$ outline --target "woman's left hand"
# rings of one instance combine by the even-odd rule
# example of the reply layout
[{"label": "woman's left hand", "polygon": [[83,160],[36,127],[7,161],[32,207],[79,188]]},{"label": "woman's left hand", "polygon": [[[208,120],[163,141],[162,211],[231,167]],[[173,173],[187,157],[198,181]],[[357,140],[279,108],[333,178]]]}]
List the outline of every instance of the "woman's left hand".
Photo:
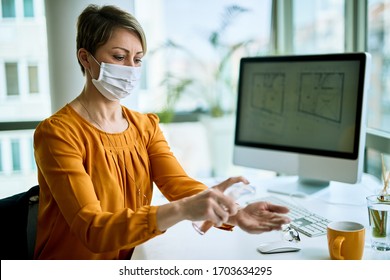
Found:
[{"label": "woman's left hand", "polygon": [[283,224],[286,224],[290,222],[290,219],[286,216],[282,214],[288,213],[289,209],[283,206],[273,204],[263,201],[259,201],[250,204],[238,211],[237,215],[231,216],[230,221],[248,233],[257,234],[274,230],[280,230]]},{"label": "woman's left hand", "polygon": [[[252,203],[241,209],[234,215],[230,216],[228,223],[239,227],[243,230],[249,233],[257,234],[274,230],[280,230],[283,224],[289,223],[290,219],[284,215],[289,212],[289,209],[283,206],[273,204],[263,201],[261,201]],[[241,183],[248,184],[249,182],[246,178],[240,176],[236,177],[232,177],[213,187],[213,189],[220,191],[222,193],[231,186],[236,183]]]}]

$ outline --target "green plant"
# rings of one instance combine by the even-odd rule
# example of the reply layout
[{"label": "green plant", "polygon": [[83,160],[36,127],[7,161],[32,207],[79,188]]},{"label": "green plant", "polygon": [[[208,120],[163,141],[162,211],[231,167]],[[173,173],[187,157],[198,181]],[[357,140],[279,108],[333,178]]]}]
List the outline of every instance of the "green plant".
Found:
[{"label": "green plant", "polygon": [[[162,123],[170,123],[175,115],[175,110],[176,104],[182,96],[194,82],[192,78],[181,75],[168,70],[165,74],[164,79],[160,82],[160,86],[164,88],[166,92],[166,96],[165,103],[159,112],[157,113]],[[168,56],[169,52],[171,54],[179,51],[184,53],[188,56],[193,56],[187,49],[182,46],[177,44],[171,40],[167,40],[164,44],[151,51],[151,56],[164,51],[164,55]]]},{"label": "green plant", "polygon": [[[369,208],[370,221],[373,223],[372,228],[372,232],[373,236],[378,237],[386,237],[387,231],[388,212],[380,209]],[[381,157],[382,165],[382,170],[383,188],[376,198],[377,201],[383,203],[390,204],[389,196],[388,191],[390,180],[390,172],[386,168],[384,159],[384,155],[382,153]]]},{"label": "green plant", "polygon": [[166,102],[161,112],[158,114],[161,122],[166,123],[171,122],[174,116],[175,112],[175,105],[180,98],[183,92],[185,92],[186,88],[192,84],[194,80],[187,78],[179,78],[172,74],[173,73],[168,73],[160,85],[165,85],[169,94],[167,95]]},{"label": "green plant", "polygon": [[232,44],[228,44],[224,42],[223,38],[228,29],[234,22],[238,16],[249,11],[248,9],[236,5],[232,5],[225,8],[225,9],[222,15],[222,19],[220,27],[216,30],[212,31],[208,39],[208,41],[212,47],[218,60],[212,71],[211,77],[215,80],[209,82],[214,86],[206,88],[202,92],[206,93],[206,99],[209,105],[210,114],[215,117],[221,116],[225,113],[225,109],[223,106],[223,97],[226,92],[230,94],[234,91],[234,83],[229,68],[231,65],[233,56],[237,51],[245,48],[248,44],[252,43],[252,40],[248,40]]}]

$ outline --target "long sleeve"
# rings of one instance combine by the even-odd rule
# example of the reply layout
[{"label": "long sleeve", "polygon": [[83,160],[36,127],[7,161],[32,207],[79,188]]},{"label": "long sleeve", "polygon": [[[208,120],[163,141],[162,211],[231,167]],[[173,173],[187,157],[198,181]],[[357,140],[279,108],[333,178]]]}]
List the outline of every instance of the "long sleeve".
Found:
[{"label": "long sleeve", "polygon": [[149,205],[152,197],[153,177],[169,199],[176,199],[204,190],[203,185],[187,177],[185,173],[170,152],[167,144],[158,126],[158,119],[152,115],[143,115],[123,109],[129,120],[130,126],[124,133],[108,134],[97,129],[80,117],[68,104],[53,116],[43,122],[37,127],[34,137],[35,156],[38,168],[38,179],[41,190],[35,258],[73,259],[112,259],[128,257],[134,247],[162,233],[157,229],[156,212],[158,207]]},{"label": "long sleeve", "polygon": [[[172,153],[160,129],[156,129],[155,133],[152,137],[153,139],[148,146],[148,152],[151,163],[152,172],[154,181],[166,198],[172,201],[198,193],[207,188],[204,185],[195,181],[187,175]],[[158,126],[158,117],[150,113],[149,118],[154,125],[152,126]]]}]

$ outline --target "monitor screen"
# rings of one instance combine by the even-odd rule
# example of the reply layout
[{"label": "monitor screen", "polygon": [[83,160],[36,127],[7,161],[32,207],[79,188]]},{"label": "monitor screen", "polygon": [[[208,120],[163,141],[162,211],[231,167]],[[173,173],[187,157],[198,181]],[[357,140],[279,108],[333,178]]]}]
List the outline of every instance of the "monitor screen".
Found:
[{"label": "monitor screen", "polygon": [[370,56],[366,53],[344,53],[340,54],[252,57],[241,58],[239,80],[234,153],[234,164],[269,170],[327,182],[333,180],[349,183],[358,182],[362,173],[365,138],[365,104],[369,61]]}]

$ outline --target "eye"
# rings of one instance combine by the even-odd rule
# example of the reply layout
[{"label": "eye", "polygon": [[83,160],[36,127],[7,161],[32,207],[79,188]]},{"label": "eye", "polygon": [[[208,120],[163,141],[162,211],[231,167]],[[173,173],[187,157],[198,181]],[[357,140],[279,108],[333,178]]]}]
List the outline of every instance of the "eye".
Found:
[{"label": "eye", "polygon": [[141,64],[142,63],[142,59],[140,58],[135,58],[134,60],[136,64]]},{"label": "eye", "polygon": [[118,61],[123,61],[125,58],[125,56],[119,55],[114,55],[114,58]]}]

